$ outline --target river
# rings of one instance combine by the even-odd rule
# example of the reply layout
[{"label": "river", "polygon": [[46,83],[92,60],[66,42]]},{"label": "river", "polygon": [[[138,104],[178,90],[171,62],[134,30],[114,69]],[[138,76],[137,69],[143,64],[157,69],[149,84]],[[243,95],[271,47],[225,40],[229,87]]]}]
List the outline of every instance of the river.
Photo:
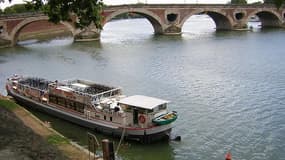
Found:
[{"label": "river", "polygon": [[[36,43],[23,43],[15,48],[0,49],[0,92],[5,94],[5,79],[14,73],[48,78],[53,80],[58,79],[83,78],[114,86],[121,86],[126,95],[141,94],[166,99],[171,101],[169,108],[178,112],[179,117],[174,126],[172,133],[182,137],[182,142],[162,142],[149,145],[143,145],[132,142],[125,143],[119,150],[119,158],[126,160],[222,160],[228,150],[232,153],[233,159],[244,160],[285,160],[285,154],[285,30],[280,29],[260,30],[257,24],[251,23],[254,27],[253,31],[240,31],[216,32],[214,22],[204,16],[197,16],[189,19],[183,27],[183,36],[154,36],[151,24],[145,19],[133,19],[112,21],[105,25],[100,42],[74,43],[72,38],[64,38]],[[86,145],[86,129],[37,112],[35,114],[44,120],[49,120],[58,131],[82,145]],[[101,138],[112,138],[95,133]],[[115,144],[119,143],[116,138]]]}]

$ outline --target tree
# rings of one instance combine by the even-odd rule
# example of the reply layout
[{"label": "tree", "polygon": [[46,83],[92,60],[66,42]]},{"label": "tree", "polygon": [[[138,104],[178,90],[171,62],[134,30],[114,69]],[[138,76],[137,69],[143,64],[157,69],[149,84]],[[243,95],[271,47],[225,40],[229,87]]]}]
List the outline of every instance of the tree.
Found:
[{"label": "tree", "polygon": [[231,0],[231,2],[229,3],[234,4],[247,4],[247,0]]},{"label": "tree", "polygon": [[[103,4],[103,0],[32,0],[29,2],[26,1],[27,4],[26,4],[28,8],[32,8],[36,10],[38,10],[43,9],[44,13],[48,15],[50,21],[55,23],[59,23],[61,21],[71,21],[71,15],[74,15],[73,14],[77,16],[77,21],[75,22],[75,26],[81,28],[88,26],[92,23],[98,28],[102,28],[101,24],[102,18]],[[4,1],[5,0],[0,0],[0,3]],[[10,2],[13,0],[7,0]]]},{"label": "tree", "polygon": [[264,0],[264,3],[267,4],[273,4],[279,9],[285,2],[285,0]]},{"label": "tree", "polygon": [[5,8],[4,11],[5,14],[22,13],[29,12],[33,12],[34,10],[30,8],[30,9],[25,6],[27,5],[23,4],[15,4],[15,5],[8,7]]},{"label": "tree", "polygon": [[250,3],[253,5],[260,5],[264,2],[258,1],[256,2]]}]

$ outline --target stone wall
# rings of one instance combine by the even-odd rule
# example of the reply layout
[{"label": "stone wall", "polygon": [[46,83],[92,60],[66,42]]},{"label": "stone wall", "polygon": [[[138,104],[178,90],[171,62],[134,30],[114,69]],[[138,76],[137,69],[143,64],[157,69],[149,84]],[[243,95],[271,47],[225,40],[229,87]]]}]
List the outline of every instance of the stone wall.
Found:
[{"label": "stone wall", "polygon": [[37,21],[30,24],[29,24],[22,29],[19,35],[19,40],[38,39],[44,39],[53,38],[59,36],[67,36],[72,35],[68,28],[62,24],[56,24],[46,21]]}]

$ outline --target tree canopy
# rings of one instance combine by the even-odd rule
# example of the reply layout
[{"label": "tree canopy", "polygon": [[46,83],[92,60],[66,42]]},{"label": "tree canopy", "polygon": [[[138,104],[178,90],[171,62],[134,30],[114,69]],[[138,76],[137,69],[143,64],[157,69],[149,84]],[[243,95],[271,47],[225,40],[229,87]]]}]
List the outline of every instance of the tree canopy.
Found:
[{"label": "tree canopy", "polygon": [[278,8],[280,8],[285,2],[285,0],[264,0],[264,3],[267,4],[273,4]]},{"label": "tree canopy", "polygon": [[[8,7],[6,7],[3,11],[2,10],[3,14],[7,14],[22,13],[31,12],[35,11],[34,9],[30,8],[30,9],[25,6],[27,5],[23,4],[15,4],[15,5]],[[1,10],[0,12],[1,14]]]},{"label": "tree canopy", "polygon": [[[26,6],[28,9],[41,10],[46,14],[48,15],[50,21],[55,23],[59,23],[61,21],[71,21],[71,15],[76,15],[77,19],[75,22],[75,26],[80,28],[84,28],[92,23],[98,28],[102,28],[101,24],[102,18],[103,4],[103,0],[31,0],[30,2],[26,1]],[[0,3],[4,1],[0,0]],[[10,2],[13,0],[7,0]]]},{"label": "tree canopy", "polygon": [[234,4],[247,4],[247,0],[231,0],[231,2],[229,3]]}]

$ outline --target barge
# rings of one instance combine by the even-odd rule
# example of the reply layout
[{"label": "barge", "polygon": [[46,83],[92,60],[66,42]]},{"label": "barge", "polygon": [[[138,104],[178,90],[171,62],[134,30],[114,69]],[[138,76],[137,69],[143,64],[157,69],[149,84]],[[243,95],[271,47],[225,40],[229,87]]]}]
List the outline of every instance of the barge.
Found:
[{"label": "barge", "polygon": [[[7,79],[6,86],[7,93],[15,99],[18,103],[23,104],[27,107],[31,107],[43,111],[52,115],[79,125],[90,128],[96,131],[111,135],[121,137],[122,135],[125,139],[136,140],[145,143],[149,143],[155,141],[164,139],[169,137],[172,128],[172,124],[176,119],[178,115],[175,111],[169,112],[167,108],[169,101],[141,95],[127,96],[123,95],[121,88],[103,85],[91,81],[79,79],[60,81],[52,81],[42,78],[14,75]],[[166,116],[168,120],[163,120]]]}]

